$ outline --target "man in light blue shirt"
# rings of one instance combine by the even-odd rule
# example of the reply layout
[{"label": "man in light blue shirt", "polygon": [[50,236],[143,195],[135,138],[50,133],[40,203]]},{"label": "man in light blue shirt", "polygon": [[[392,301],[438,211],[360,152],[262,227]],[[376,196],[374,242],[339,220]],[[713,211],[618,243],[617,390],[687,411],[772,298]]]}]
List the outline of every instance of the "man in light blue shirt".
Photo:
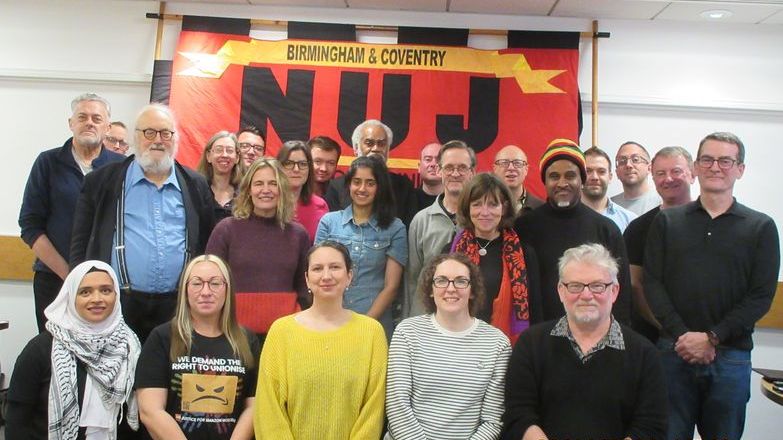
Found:
[{"label": "man in light blue shirt", "polygon": [[212,205],[213,198],[209,185],[201,175],[180,165],[174,160],[177,150],[176,124],[171,110],[162,104],[151,104],[143,108],[136,121],[134,155],[98,173],[91,173],[85,181],[77,206],[71,248],[71,266],[90,259],[97,259],[110,263],[117,273],[122,289],[121,301],[125,320],[143,342],[154,327],[172,318],[176,302],[179,275],[185,263],[192,257],[202,254],[214,224]]},{"label": "man in light blue shirt", "polygon": [[584,204],[613,221],[617,225],[622,233],[630,222],[638,216],[632,212],[613,202],[607,195],[608,186],[612,179],[611,161],[607,153],[599,148],[594,146],[584,152],[586,167],[586,180],[582,188],[583,196],[582,200]]}]

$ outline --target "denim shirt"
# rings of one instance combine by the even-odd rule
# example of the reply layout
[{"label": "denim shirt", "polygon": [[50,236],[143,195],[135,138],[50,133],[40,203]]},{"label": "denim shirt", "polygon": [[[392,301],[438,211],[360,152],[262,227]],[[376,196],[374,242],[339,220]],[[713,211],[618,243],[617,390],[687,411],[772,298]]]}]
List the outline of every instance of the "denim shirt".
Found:
[{"label": "denim shirt", "polygon": [[406,231],[402,221],[397,218],[385,229],[380,228],[374,215],[365,224],[357,225],[353,219],[352,205],[343,210],[328,213],[320,219],[315,238],[315,244],[328,240],[336,241],[348,247],[353,263],[353,279],[343,299],[343,306],[358,313],[366,314],[384,286],[387,257],[391,257],[404,267],[407,263],[408,252]]}]

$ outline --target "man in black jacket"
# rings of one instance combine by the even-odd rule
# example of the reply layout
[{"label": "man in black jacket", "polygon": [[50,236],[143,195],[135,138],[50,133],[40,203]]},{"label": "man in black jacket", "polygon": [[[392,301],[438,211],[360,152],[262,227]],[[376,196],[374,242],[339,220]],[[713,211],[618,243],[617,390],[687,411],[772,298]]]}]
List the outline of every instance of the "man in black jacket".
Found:
[{"label": "man in black jacket", "polygon": [[178,277],[185,263],[192,257],[202,253],[214,225],[211,190],[205,179],[197,173],[182,166],[174,160],[177,149],[176,123],[170,108],[160,104],[150,104],[142,109],[136,121],[134,155],[124,161],[104,167],[86,177],[76,208],[70,253],[70,267],[91,259],[102,260],[112,265],[120,281],[123,312],[125,320],[143,342],[154,327],[172,318],[175,305]]}]

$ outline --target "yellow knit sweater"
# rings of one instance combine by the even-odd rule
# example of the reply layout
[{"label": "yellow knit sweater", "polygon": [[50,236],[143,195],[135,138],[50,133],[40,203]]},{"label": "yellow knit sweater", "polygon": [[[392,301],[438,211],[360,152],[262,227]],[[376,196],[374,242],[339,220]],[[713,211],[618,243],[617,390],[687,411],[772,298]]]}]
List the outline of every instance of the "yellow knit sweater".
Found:
[{"label": "yellow knit sweater", "polygon": [[311,440],[380,439],[383,423],[387,356],[387,344],[382,326],[372,318],[353,313],[351,319],[337,330],[319,332],[308,329],[296,322],[293,315],[278,319],[269,330],[261,355],[254,413],[254,427],[256,439],[290,440]]}]

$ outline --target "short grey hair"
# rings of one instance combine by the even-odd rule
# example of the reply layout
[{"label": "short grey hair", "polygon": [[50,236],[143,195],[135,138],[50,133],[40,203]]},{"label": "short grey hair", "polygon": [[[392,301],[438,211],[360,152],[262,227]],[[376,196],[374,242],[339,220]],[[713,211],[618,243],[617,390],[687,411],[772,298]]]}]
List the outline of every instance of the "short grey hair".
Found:
[{"label": "short grey hair", "polygon": [[745,155],[745,146],[738,136],[730,132],[715,132],[706,136],[700,141],[697,153],[697,158],[701,156],[702,147],[706,141],[711,140],[737,145],[738,149],[737,161],[740,165],[744,163]]},{"label": "short grey hair", "polygon": [[107,116],[111,117],[111,106],[108,100],[92,92],[88,92],[77,96],[71,102],[71,110],[72,114],[75,113],[76,108],[79,103],[92,101],[99,102],[103,104],[107,112]]},{"label": "short grey hair", "polygon": [[380,121],[375,119],[371,119],[363,122],[356,127],[352,135],[352,146],[357,157],[362,155],[361,149],[359,146],[364,129],[371,126],[378,126],[382,127],[386,134],[388,147],[391,147],[393,139],[393,132],[389,127]]},{"label": "short grey hair", "polygon": [[680,146],[667,146],[658,151],[654,156],[651,162],[653,166],[656,160],[662,157],[682,157],[685,159],[690,170],[693,170],[694,166],[693,159],[690,153],[684,148]]},{"label": "short grey hair", "polygon": [[151,103],[142,107],[142,108],[137,114],[135,121],[135,128],[139,129],[138,125],[138,121],[144,113],[151,111],[158,111],[165,114],[169,118],[172,123],[173,129],[175,132],[174,136],[177,137],[177,125],[175,116],[171,108],[165,104],[159,103]]},{"label": "short grey hair", "polygon": [[565,268],[569,265],[575,263],[580,263],[594,265],[602,268],[608,271],[613,281],[617,282],[619,267],[618,261],[611,254],[607,248],[600,244],[596,243],[588,243],[566,250],[563,255],[558,261],[558,271],[560,280],[562,281]]}]

